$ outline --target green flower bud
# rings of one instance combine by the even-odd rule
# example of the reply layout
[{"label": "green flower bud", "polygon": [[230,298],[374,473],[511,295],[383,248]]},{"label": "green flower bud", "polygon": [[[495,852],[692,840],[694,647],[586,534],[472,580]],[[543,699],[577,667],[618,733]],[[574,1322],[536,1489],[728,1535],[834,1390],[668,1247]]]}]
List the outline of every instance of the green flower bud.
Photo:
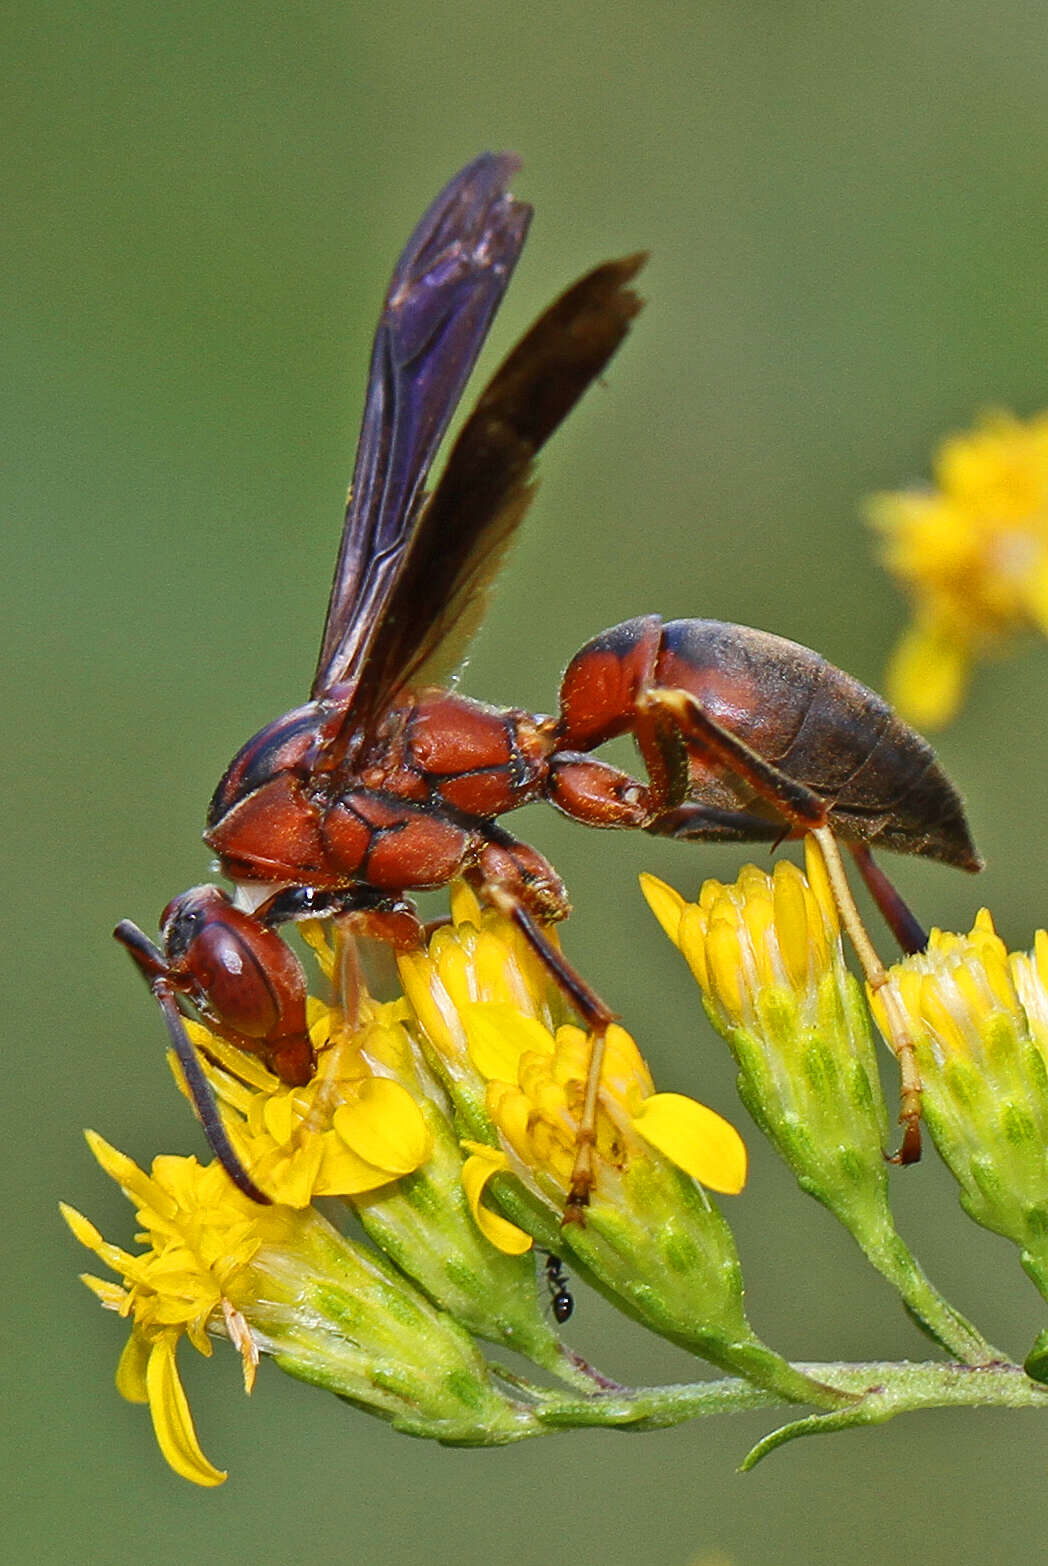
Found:
[{"label": "green flower bud", "polygon": [[886,1175],[882,1150],[889,1132],[867,1013],[859,985],[845,965],[836,911],[817,850],[809,851],[808,880],[791,862],[779,862],[772,876],[747,865],[733,886],[707,880],[697,904],[691,905],[649,876],[643,885],[657,917],[682,952],[700,985],[709,1019],[730,1045],[740,1070],[739,1091],[751,1114],[793,1171],[802,1187],[832,1210],[854,1233],[882,1224],[886,1208]]},{"label": "green flower bud", "polygon": [[707,881],[695,905],[652,877],[642,878],[645,894],[664,929],[683,954],[699,984],[709,1019],[729,1044],[740,1070],[739,1091],[748,1109],[805,1190],[829,1209],[853,1236],[873,1266],[896,1287],[917,1323],[955,1356],[970,1363],[989,1363],[996,1351],[936,1292],[896,1231],[889,1206],[884,1146],[889,1131],[863,990],[845,964],[836,907],[818,846],[806,839],[807,878],[790,862],[779,862],[772,876],[747,865],[733,885]]},{"label": "green flower bud", "polygon": [[1048,936],[1040,930],[1032,953],[1008,953],[987,911],[982,909],[968,935],[933,930],[927,951],[907,958],[890,969],[890,981],[913,1029],[923,1086],[924,1114],[937,1148],[959,1184],[961,1204],[975,1221],[1013,1241],[1021,1249],[1023,1266],[1048,1298]]}]

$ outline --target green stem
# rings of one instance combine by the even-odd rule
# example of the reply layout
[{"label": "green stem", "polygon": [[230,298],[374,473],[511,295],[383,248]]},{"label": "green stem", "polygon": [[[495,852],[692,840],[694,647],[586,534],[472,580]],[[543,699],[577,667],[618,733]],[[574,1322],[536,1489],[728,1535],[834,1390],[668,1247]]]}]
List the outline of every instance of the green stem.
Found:
[{"label": "green stem", "polygon": [[768,1393],[773,1400],[812,1405],[824,1409],[833,1409],[849,1405],[853,1399],[839,1388],[807,1375],[797,1366],[784,1359],[755,1336],[728,1342],[716,1335],[696,1334],[690,1347],[702,1357],[720,1368],[741,1373],[747,1381]]},{"label": "green stem", "polygon": [[866,1215],[839,1214],[871,1264],[897,1291],[917,1325],[954,1358],[969,1366],[995,1365],[1008,1358],[984,1338],[977,1328],[949,1303],[933,1285],[895,1228],[889,1215],[876,1222],[864,1221]]},{"label": "green stem", "polygon": [[[846,1409],[816,1415],[787,1427],[788,1435],[778,1431],[755,1450],[758,1457],[783,1439],[814,1432],[883,1422],[898,1414],[924,1408],[970,1406],[1048,1409],[1048,1390],[1031,1381],[1017,1364],[1006,1363],[977,1367],[951,1364],[878,1362],[850,1363],[802,1363],[795,1367],[798,1373],[852,1394],[858,1399]],[[539,1392],[538,1418],[550,1428],[613,1427],[641,1430],[677,1425],[699,1417],[744,1411],[783,1402],[781,1397],[736,1377],[713,1382],[627,1390],[577,1400],[562,1392]]]}]

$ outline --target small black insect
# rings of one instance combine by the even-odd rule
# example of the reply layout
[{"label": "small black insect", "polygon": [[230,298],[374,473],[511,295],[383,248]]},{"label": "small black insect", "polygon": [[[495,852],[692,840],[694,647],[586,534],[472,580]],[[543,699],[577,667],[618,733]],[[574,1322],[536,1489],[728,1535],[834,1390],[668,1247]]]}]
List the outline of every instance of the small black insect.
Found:
[{"label": "small black insect", "polygon": [[564,1324],[572,1316],[574,1309],[574,1300],[570,1291],[568,1279],[559,1256],[551,1252],[546,1252],[545,1276],[550,1298],[552,1313],[557,1324]]}]

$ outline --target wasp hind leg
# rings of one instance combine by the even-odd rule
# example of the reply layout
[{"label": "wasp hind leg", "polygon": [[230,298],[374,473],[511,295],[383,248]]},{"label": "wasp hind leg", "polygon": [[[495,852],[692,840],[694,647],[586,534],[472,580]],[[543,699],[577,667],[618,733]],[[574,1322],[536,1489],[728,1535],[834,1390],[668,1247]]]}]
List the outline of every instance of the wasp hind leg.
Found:
[{"label": "wasp hind leg", "polygon": [[[750,813],[717,808],[689,802],[666,812],[645,828],[650,834],[685,841],[722,842],[780,842],[784,833],[784,824]],[[928,935],[887,875],[874,860],[869,847],[864,843],[849,842],[848,846],[872,898],[903,953],[909,955],[927,948]]]},{"label": "wasp hind leg", "polygon": [[[835,834],[829,825],[830,804],[813,790],[782,772],[710,716],[691,693],[678,689],[659,689],[649,692],[647,701],[672,717],[691,756],[732,772],[781,816],[787,832],[811,833],[821,850],[837,909],[871,990],[882,993],[891,1048],[898,1059],[900,1074],[900,1122],[903,1127],[902,1144],[890,1161],[907,1165],[920,1159],[921,1084],[912,1034],[888,981],[888,975],[858,912],[846,874]],[[895,929],[894,917],[900,919],[899,937],[903,946],[923,933],[899,897],[898,905],[882,902],[885,888],[891,885],[867,852],[856,856],[859,869],[890,926]],[[677,808],[677,828],[669,835],[682,836]],[[648,829],[658,831],[658,822]]]}]

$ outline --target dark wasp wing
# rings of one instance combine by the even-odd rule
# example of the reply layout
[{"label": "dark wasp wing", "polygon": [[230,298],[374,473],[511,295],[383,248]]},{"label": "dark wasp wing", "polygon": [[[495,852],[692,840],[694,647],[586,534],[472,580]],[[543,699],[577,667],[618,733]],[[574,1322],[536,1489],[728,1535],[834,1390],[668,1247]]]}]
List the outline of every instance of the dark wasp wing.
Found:
[{"label": "dark wasp wing", "polygon": [[559,297],[531,328],[498,369],[457,438],[439,482],[421,511],[394,586],[363,661],[357,695],[342,727],[370,731],[402,686],[435,680],[453,666],[481,617],[488,587],[534,492],[534,460],[541,447],[603,370],[625,336],[642,302],[629,285],[647,257],[643,253],[598,265]]},{"label": "dark wasp wing", "polygon": [[343,533],[311,695],[321,699],[338,686],[343,700],[360,680],[362,664],[398,574],[417,516],[422,484],[480,350],[523,245],[532,209],[508,195],[505,188],[520,161],[511,155],[483,154],[460,171],[441,192],[417,225],[394,270],[374,342],[363,421]]}]

